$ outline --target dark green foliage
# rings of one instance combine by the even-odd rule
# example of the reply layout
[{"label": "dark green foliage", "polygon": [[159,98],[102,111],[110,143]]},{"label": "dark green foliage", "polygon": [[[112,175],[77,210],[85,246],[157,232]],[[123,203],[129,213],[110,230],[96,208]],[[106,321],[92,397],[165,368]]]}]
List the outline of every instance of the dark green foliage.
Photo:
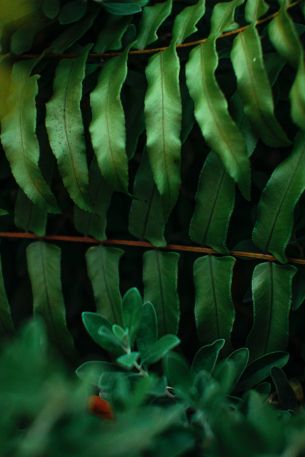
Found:
[{"label": "dark green foliage", "polygon": [[[0,447],[2,456],[164,456],[251,457],[300,456],[304,454],[304,399],[294,386],[304,383],[305,339],[304,333],[305,181],[305,145],[304,0],[291,4],[286,0],[177,1],[133,0],[3,0],[0,4],[0,122],[1,126],[0,191],[0,403],[4,411],[0,419]],[[86,411],[89,395],[97,393],[111,404],[116,421],[93,417]],[[25,239],[6,240],[7,233],[19,230]],[[252,261],[241,260],[235,250],[241,250]]]}]

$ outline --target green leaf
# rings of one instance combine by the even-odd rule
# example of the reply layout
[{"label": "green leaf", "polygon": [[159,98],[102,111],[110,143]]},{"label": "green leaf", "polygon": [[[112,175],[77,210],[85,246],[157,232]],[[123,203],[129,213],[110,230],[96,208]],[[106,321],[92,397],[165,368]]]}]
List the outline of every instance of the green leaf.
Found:
[{"label": "green leaf", "polygon": [[39,241],[30,244],[26,250],[28,270],[31,282],[33,297],[33,303],[34,315],[41,315],[45,322],[50,337],[63,353],[70,354],[74,352],[74,348],[73,340],[66,324],[66,312],[64,299],[61,282],[61,250],[57,246]]},{"label": "green leaf", "polygon": [[141,11],[141,7],[138,4],[134,3],[125,3],[113,2],[115,3],[109,2],[103,2],[103,6],[107,12],[111,14],[120,16],[129,15],[137,13]]},{"label": "green leaf", "polygon": [[46,17],[47,17],[50,19],[54,19],[58,14],[60,10],[60,0],[43,0],[42,3],[42,10]]},{"label": "green leaf", "polygon": [[124,251],[116,248],[99,246],[90,248],[89,249],[86,254],[86,260],[88,273],[92,286],[97,309],[98,312],[105,318],[112,323],[122,325],[122,300],[119,287],[119,261]]},{"label": "green leaf", "polygon": [[223,253],[227,253],[226,242],[227,234],[232,213],[234,208],[235,198],[235,187],[233,179],[228,175],[224,166],[215,153],[211,151],[205,161],[200,174],[195,200],[195,208],[190,224],[189,233],[191,240],[197,243],[211,247],[217,251]]},{"label": "green leaf", "polygon": [[144,100],[146,88],[146,81],[144,73],[134,72],[129,69],[128,77],[126,81],[124,103],[124,107],[126,119],[126,149],[129,160],[133,158],[135,155],[140,138],[145,129],[144,118]]},{"label": "green leaf", "polygon": [[137,334],[137,345],[140,352],[144,352],[156,342],[158,335],[157,321],[157,317],[156,312],[154,306],[149,302],[145,302],[142,308],[142,317],[139,328]]},{"label": "green leaf", "polygon": [[172,39],[175,44],[180,44],[185,41],[186,38],[197,31],[196,23],[204,16],[205,12],[205,0],[200,0],[193,5],[187,7],[182,10],[176,17],[173,26]]},{"label": "green leaf", "polygon": [[123,319],[124,327],[128,329],[129,339],[131,347],[132,346],[136,338],[139,327],[141,323],[142,317],[142,308],[143,310],[142,302],[142,298],[137,288],[132,288],[127,291],[123,297],[123,301],[122,305],[123,309]]},{"label": "green leaf", "polygon": [[124,367],[128,368],[126,369],[131,369],[134,365],[139,356],[139,352],[130,352],[130,353],[122,355],[116,359],[117,363]]},{"label": "green leaf", "polygon": [[91,210],[91,206],[88,193],[88,171],[86,155],[86,148],[84,136],[84,131],[80,104],[82,96],[82,85],[85,74],[86,62],[91,45],[88,45],[83,51],[79,58],[71,59],[62,59],[57,67],[53,89],[53,96],[46,105],[46,126],[51,147],[56,157],[59,169],[61,175],[65,186],[71,198],[78,206],[84,210]]},{"label": "green leaf", "polygon": [[141,20],[139,24],[139,30],[135,44],[133,46],[139,49],[143,49],[158,39],[157,31],[165,20],[170,15],[172,8],[172,0],[167,0],[167,1],[149,6],[147,6],[143,9],[143,13],[141,16]]},{"label": "green leaf", "polygon": [[269,352],[285,349],[288,341],[289,323],[289,315],[291,304],[291,295],[292,281],[293,277],[296,272],[296,268],[292,266],[288,266],[278,265],[273,262],[265,262],[256,266],[253,273],[252,286],[254,309],[254,314],[253,325],[247,339],[247,346],[249,347],[252,359]]},{"label": "green leaf", "polygon": [[145,251],[143,258],[144,262],[143,269],[144,295],[144,300],[152,302],[156,311],[158,320],[158,334],[161,336],[170,333],[176,334],[178,330],[180,314],[179,299],[177,288],[177,282],[179,254],[174,252],[166,252],[154,250]]},{"label": "green leaf", "polygon": [[39,15],[34,15],[29,22],[27,21],[23,24],[21,24],[13,34],[11,38],[10,49],[12,53],[19,55],[28,51],[32,48],[36,36],[40,32],[47,26],[48,22],[44,17]]},{"label": "green leaf", "polygon": [[287,11],[285,1],[273,19],[268,26],[268,30],[269,38],[274,47],[280,55],[284,57],[293,67],[297,67],[299,62],[302,55],[302,46],[293,22],[290,17]]},{"label": "green leaf", "polygon": [[281,409],[290,410],[297,409],[298,405],[295,394],[287,379],[286,375],[282,369],[274,366],[271,370],[271,376],[274,384],[276,388],[278,402]]},{"label": "green leaf", "polygon": [[237,387],[238,391],[244,391],[248,390],[254,386],[258,384],[270,376],[270,372],[271,368],[276,367],[281,368],[285,366],[289,358],[289,354],[286,352],[278,351],[276,352],[268,353],[258,358],[248,365]]},{"label": "green leaf", "polygon": [[59,20],[58,18],[60,24],[68,24],[79,21],[85,14],[87,10],[87,3],[82,0],[72,0],[74,1],[69,1],[62,6],[60,11],[59,18]]},{"label": "green leaf", "polygon": [[258,206],[257,215],[257,220],[253,232],[253,241],[262,251],[271,253],[281,262],[286,262],[285,250],[291,236],[293,225],[293,215],[294,209],[298,201],[305,189],[305,171],[303,166],[305,151],[305,135],[302,133],[297,135],[294,144],[293,149],[289,156],[275,169],[265,187]]},{"label": "green leaf", "polygon": [[112,353],[116,355],[120,355],[123,351],[121,347],[121,342],[114,336],[112,332],[112,328],[110,322],[99,314],[91,312],[82,312],[82,320],[86,330],[95,343]]},{"label": "green leaf", "polygon": [[263,0],[247,0],[247,2],[245,8],[245,19],[249,22],[255,22],[268,11],[269,7],[267,3]]},{"label": "green leaf", "polygon": [[148,86],[145,98],[145,118],[147,141],[147,150],[154,179],[159,192],[163,199],[165,208],[172,208],[177,199],[181,182],[180,169],[181,142],[180,138],[182,110],[179,82],[179,72],[180,64],[175,47],[168,47],[164,52],[158,53],[151,57],[145,70],[147,79]]},{"label": "green leaf", "polygon": [[168,385],[172,387],[181,389],[185,394],[191,388],[192,380],[192,374],[189,366],[184,358],[179,354],[174,352],[170,352],[166,354],[163,360],[164,371],[168,381]]},{"label": "green leaf", "polygon": [[304,265],[298,265],[296,274],[293,283],[292,307],[292,310],[295,311],[302,305],[305,299],[305,280],[304,282],[305,269]]},{"label": "green leaf", "polygon": [[140,240],[147,240],[155,246],[160,247],[167,245],[164,236],[166,221],[169,215],[167,211],[167,218],[163,206],[164,206],[160,195],[154,183],[149,163],[146,152],[144,151],[134,182],[133,193],[133,198],[129,214],[129,224],[128,228],[130,233]]},{"label": "green leaf", "polygon": [[[250,170],[245,141],[229,113],[227,100],[219,87],[215,76],[215,72],[218,65],[218,58],[215,39],[209,39],[208,41],[194,48],[186,65],[186,75],[187,85],[195,106],[195,117],[200,127],[203,136],[209,146],[215,152],[219,155],[228,173],[238,184],[241,191],[245,197],[249,198],[250,186]],[[196,79],[193,75],[197,75]]]},{"label": "green leaf", "polygon": [[47,210],[36,205],[27,197],[21,189],[18,190],[14,211],[14,222],[17,227],[27,232],[33,232],[39,236],[44,236],[46,232],[47,217],[48,215]]},{"label": "green leaf", "polygon": [[2,120],[2,126],[1,141],[14,176],[18,184],[31,201],[40,207],[45,208],[52,212],[58,212],[56,200],[42,175],[38,165],[39,159],[39,146],[37,137],[35,132],[36,126],[36,112],[35,99],[38,93],[38,75],[30,76],[31,71],[34,65],[35,61],[28,61],[15,63],[13,68],[11,88],[9,100],[9,112]]},{"label": "green leaf", "polygon": [[304,93],[305,75],[304,54],[302,53],[299,63],[297,73],[290,92],[289,96],[291,104],[291,116],[294,122],[301,130],[305,130],[304,124],[305,120],[305,97]]},{"label": "green leaf", "polygon": [[196,353],[193,359],[192,363],[192,367],[191,367],[194,372],[199,372],[203,370],[212,373],[215,367],[217,361],[219,357],[221,351],[225,343],[225,339],[219,339],[207,345],[201,347]]},{"label": "green leaf", "polygon": [[123,344],[124,344],[126,340],[128,343],[128,329],[125,330],[125,329],[120,326],[116,324],[113,324],[112,327],[112,332],[115,337]]},{"label": "green leaf", "polygon": [[201,344],[208,344],[212,342],[216,339],[224,338],[226,341],[225,349],[230,345],[230,336],[234,320],[235,313],[231,295],[231,288],[233,269],[235,263],[235,259],[229,256],[223,257],[216,257],[208,255],[197,259],[194,264],[194,278],[196,295],[195,302],[195,318],[198,337]]},{"label": "green leaf", "polygon": [[97,38],[93,48],[94,52],[98,52],[102,53],[106,51],[114,50],[118,50],[122,48],[122,40],[125,33],[130,23],[131,19],[130,17],[109,16]]},{"label": "green leaf", "polygon": [[174,335],[168,334],[163,336],[149,347],[147,349],[145,352],[141,352],[141,359],[143,364],[148,365],[154,364],[164,357],[166,354],[180,343],[180,339]]},{"label": "green leaf", "polygon": [[258,32],[253,24],[237,35],[234,41],[231,56],[232,63],[237,80],[238,90],[244,104],[244,112],[251,122],[256,133],[267,146],[274,147],[288,146],[290,142],[281,126],[278,122],[274,114],[274,105],[272,91],[264,65],[262,48]]},{"label": "green leaf", "polygon": [[91,14],[86,15],[83,19],[72,25],[68,27],[65,27],[64,31],[57,36],[51,44],[45,51],[46,54],[51,53],[62,53],[72,46],[85,35],[87,31],[91,28],[96,17],[100,10],[98,9],[94,9]]},{"label": "green leaf", "polygon": [[249,352],[248,348],[240,348],[231,353],[227,358],[218,365],[216,367],[213,373],[213,375],[218,381],[221,385],[223,390],[228,393],[233,391],[236,385],[240,379],[246,368],[248,363],[249,357]]},{"label": "green leaf", "polygon": [[128,160],[125,149],[126,144],[125,123],[125,118],[120,96],[123,84],[127,75],[127,61],[128,53],[124,52],[119,56],[112,58],[106,62],[99,76],[97,85],[91,93],[90,97],[92,113],[92,121],[90,125],[90,131],[92,143],[99,167],[103,176],[115,190],[128,193]]},{"label": "green leaf", "polygon": [[74,207],[74,223],[76,230],[86,236],[91,236],[98,240],[104,240],[107,238],[105,233],[107,221],[107,214],[113,193],[113,189],[105,180],[102,176],[98,167],[96,160],[92,160],[89,172],[89,197],[91,204],[92,212],[82,210],[77,206]]},{"label": "green leaf", "polygon": [[1,339],[7,336],[11,336],[14,332],[14,327],[15,327],[13,322],[12,317],[10,306],[7,296],[3,275],[2,268],[2,260],[0,256],[0,333]]},{"label": "green leaf", "polygon": [[235,12],[236,8],[244,2],[244,0],[230,0],[232,1],[222,2],[218,3],[214,6],[211,18],[211,28],[209,37],[215,38],[220,36],[224,31],[232,30],[233,26],[235,29],[236,24],[234,21]]},{"label": "green leaf", "polygon": [[76,369],[75,373],[81,380],[93,385],[97,386],[100,377],[102,373],[115,371],[116,367],[113,363],[102,361],[87,361],[82,364]]}]

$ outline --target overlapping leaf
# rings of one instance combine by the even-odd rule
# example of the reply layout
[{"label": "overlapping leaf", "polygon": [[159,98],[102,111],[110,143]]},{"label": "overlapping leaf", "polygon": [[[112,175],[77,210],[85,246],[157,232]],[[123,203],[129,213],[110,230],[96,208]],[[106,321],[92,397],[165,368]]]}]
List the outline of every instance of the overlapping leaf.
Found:
[{"label": "overlapping leaf", "polygon": [[180,316],[179,296],[177,290],[177,283],[179,254],[172,252],[165,252],[154,250],[144,252],[143,261],[144,300],[152,303],[157,313],[158,327],[158,333],[160,337],[170,333],[177,334]]},{"label": "overlapping leaf", "polygon": [[97,312],[112,323],[122,325],[122,300],[119,287],[119,262],[123,252],[122,250],[115,248],[99,246],[90,248],[86,254],[86,258],[88,274],[91,282],[97,309]]},{"label": "overlapping leaf", "polygon": [[91,236],[98,240],[102,240],[106,239],[106,233],[105,233],[107,221],[107,213],[113,193],[113,189],[105,180],[101,175],[100,171],[96,162],[96,160],[93,160],[90,166],[89,177],[89,195],[92,207],[92,212],[85,211],[76,206],[74,208],[74,223],[75,227],[78,231],[86,236]]},{"label": "overlapping leaf", "polygon": [[305,154],[305,135],[302,133],[297,135],[292,152],[274,171],[267,183],[258,206],[257,219],[253,233],[253,240],[258,247],[264,251],[272,253],[276,258],[282,262],[286,262],[285,250],[291,236],[293,224],[293,214],[295,206],[305,189],[305,170],[303,165]]},{"label": "overlapping leaf", "polygon": [[204,256],[196,260],[194,264],[194,279],[196,292],[195,303],[195,317],[198,337],[201,344],[209,344],[218,339],[226,339],[226,348],[230,347],[230,336],[233,325],[235,313],[231,295],[231,287],[234,263],[235,259],[229,256],[224,257]]},{"label": "overlapping leaf", "polygon": [[155,4],[144,8],[143,12],[139,26],[139,30],[136,41],[134,47],[139,49],[143,49],[158,39],[157,32],[159,28],[169,15],[171,13],[172,5],[172,0],[167,0],[164,2]]},{"label": "overlapping leaf", "polygon": [[[243,194],[249,198],[250,174],[249,161],[247,156],[246,145],[243,137],[229,113],[227,101],[218,84],[215,76],[215,72],[218,65],[218,55],[216,49],[216,39],[228,25],[232,23],[235,8],[242,2],[235,1],[225,4],[220,4],[215,7],[213,11],[211,31],[209,38],[206,43],[201,44],[192,50],[186,68],[187,85],[195,105],[195,116],[204,137],[209,146],[218,154],[223,162],[226,169],[230,175],[238,184]],[[195,78],[194,79],[194,75],[199,75]]]},{"label": "overlapping leaf", "polygon": [[32,287],[34,314],[40,314],[46,323],[47,329],[51,339],[64,353],[69,354],[73,352],[73,341],[68,328],[67,330],[65,304],[62,290],[61,279],[61,250],[57,246],[38,241],[29,245],[27,249],[27,264]]},{"label": "overlapping leaf", "polygon": [[220,252],[226,252],[225,244],[231,215],[234,207],[235,197],[235,185],[233,180],[227,173],[225,168],[215,153],[210,152],[205,162],[200,175],[197,191],[195,198],[196,204],[192,219],[190,225],[189,235],[192,240],[200,244],[209,246]]},{"label": "overlapping leaf", "polygon": [[141,163],[137,172],[134,183],[133,194],[134,198],[132,202],[129,214],[129,232],[139,239],[148,241],[158,247],[166,245],[166,241],[164,237],[164,233],[166,221],[166,216],[161,197],[154,183],[147,156],[146,152],[143,152]]},{"label": "overlapping leaf", "polygon": [[291,304],[291,296],[292,280],[296,271],[296,267],[279,265],[273,262],[265,262],[256,266],[253,273],[252,284],[254,311],[253,325],[247,339],[247,345],[250,350],[251,357],[256,358],[269,352],[277,351],[286,349],[288,339],[289,319],[289,315]]},{"label": "overlapping leaf", "polygon": [[82,85],[85,74],[85,67],[87,58],[91,45],[85,48],[80,57],[73,59],[64,59],[58,64],[54,81],[53,91],[53,95],[46,107],[46,126],[51,147],[57,160],[59,169],[65,186],[71,198],[78,206],[84,210],[90,210],[91,206],[88,193],[88,172],[82,116],[80,106],[82,95]]},{"label": "overlapping leaf", "polygon": [[273,147],[288,146],[290,142],[287,136],[274,115],[274,106],[273,95],[267,75],[263,60],[263,55],[261,42],[257,31],[254,25],[250,25],[243,31],[238,33],[234,41],[231,54],[231,58],[238,85],[238,89],[244,104],[244,110],[245,114],[249,119],[258,136],[269,146]]},{"label": "overlapping leaf", "polygon": [[128,160],[125,149],[126,145],[125,122],[125,118],[120,96],[122,87],[127,75],[127,58],[128,54],[126,52],[121,55],[113,58],[106,62],[100,74],[96,88],[92,91],[90,96],[92,112],[92,121],[90,126],[90,130],[92,143],[101,172],[104,177],[115,190],[124,192],[128,192]]},{"label": "overlapping leaf", "polygon": [[39,168],[39,146],[37,137],[35,132],[36,126],[36,112],[35,99],[38,93],[37,75],[30,76],[34,63],[33,61],[15,63],[13,69],[10,98],[9,99],[9,112],[2,120],[2,128],[1,141],[12,170],[12,172],[17,182],[24,192],[35,204],[52,212],[57,212],[58,210],[56,201]]},{"label": "overlapping leaf", "polygon": [[174,47],[169,47],[165,52],[158,53],[151,57],[146,67],[146,74],[148,86],[145,98],[145,118],[147,141],[147,149],[154,180],[166,207],[172,207],[175,203],[177,199],[181,180],[180,175],[180,154],[181,144],[180,135],[182,111],[179,84],[179,62],[177,53]]}]

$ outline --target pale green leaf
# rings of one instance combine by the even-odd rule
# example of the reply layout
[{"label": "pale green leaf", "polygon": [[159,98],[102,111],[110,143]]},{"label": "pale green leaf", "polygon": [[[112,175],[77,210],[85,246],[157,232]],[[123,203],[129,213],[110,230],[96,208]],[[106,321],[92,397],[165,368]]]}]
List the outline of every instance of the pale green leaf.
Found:
[{"label": "pale green leaf", "polygon": [[30,244],[26,250],[28,270],[31,282],[33,297],[33,304],[34,314],[41,315],[45,321],[47,329],[51,339],[63,353],[69,354],[74,352],[72,337],[67,327],[66,320],[66,312],[61,280],[61,250],[57,246],[39,241]]},{"label": "pale green leaf", "polygon": [[274,47],[280,55],[284,57],[292,66],[297,67],[301,57],[302,53],[302,46],[293,22],[287,12],[286,6],[284,3],[268,26],[268,30],[269,38]]},{"label": "pale green leaf", "polygon": [[147,141],[147,149],[154,180],[159,192],[163,198],[166,207],[172,207],[175,203],[177,199],[181,180],[180,174],[181,148],[181,142],[180,138],[182,111],[179,83],[179,70],[180,66],[178,57],[174,47],[169,47],[165,52],[158,53],[151,57],[146,68],[146,74],[148,85],[145,100],[145,118]]},{"label": "pale green leaf", "polygon": [[2,126],[1,141],[8,160],[12,169],[12,172],[18,184],[31,201],[41,207],[47,209],[51,212],[58,212],[57,203],[39,168],[39,145],[35,130],[36,128],[36,110],[35,99],[38,93],[37,75],[29,76],[35,62],[31,61],[14,63],[12,78],[11,90],[9,100],[9,112],[2,120]]},{"label": "pale green leaf", "polygon": [[119,287],[119,262],[123,252],[122,250],[116,248],[99,246],[90,248],[89,249],[86,254],[86,258],[88,274],[91,282],[97,309],[97,312],[112,323],[122,325],[122,300]]},{"label": "pale green leaf", "polygon": [[216,41],[213,39],[194,48],[186,65],[186,71],[187,85],[195,105],[195,117],[200,127],[202,133],[206,141],[213,151],[219,155],[227,171],[230,175],[238,184],[243,194],[249,198],[250,186],[250,170],[245,141],[242,135],[229,113],[227,100],[218,85],[215,75],[215,71],[218,64],[218,57],[216,49]]},{"label": "pale green leaf", "polygon": [[90,131],[92,143],[99,167],[103,176],[115,190],[119,191],[128,192],[128,160],[125,149],[126,145],[125,120],[124,112],[120,98],[122,87],[127,75],[127,59],[128,55],[126,51],[124,53],[107,61],[103,67],[99,76],[98,82],[90,97],[92,113],[92,121],[90,125]]},{"label": "pale green leaf", "polygon": [[122,355],[116,359],[117,363],[124,367],[128,368],[126,369],[131,369],[134,365],[139,356],[139,352],[130,352],[130,353]]},{"label": "pale green leaf", "polygon": [[299,63],[298,70],[289,95],[291,103],[291,116],[296,125],[302,130],[305,131],[305,93],[304,89],[305,85],[305,75],[304,54],[302,53]]},{"label": "pale green leaf", "polygon": [[296,268],[292,266],[288,266],[278,265],[273,262],[265,262],[256,266],[253,273],[252,286],[254,309],[253,325],[247,339],[247,345],[250,349],[251,359],[256,358],[266,353],[285,349],[288,341],[289,321],[292,293],[291,289],[293,276],[296,272]]},{"label": "pale green leaf", "polygon": [[170,333],[176,334],[178,330],[180,314],[179,298],[177,290],[178,268],[179,254],[174,252],[166,252],[155,250],[145,251],[143,258],[143,262],[144,300],[152,302],[157,313],[158,325],[158,334],[161,336]]},{"label": "pale green leaf", "polygon": [[274,104],[272,91],[264,65],[262,47],[258,32],[253,24],[237,35],[234,41],[231,54],[231,58],[235,74],[237,79],[238,89],[244,105],[244,112],[251,122],[257,134],[263,141],[267,145],[273,147],[288,146],[290,142],[281,126],[278,122],[274,114]]},{"label": "pale green leaf", "polygon": [[231,295],[231,286],[235,259],[229,256],[223,257],[208,256],[199,257],[194,264],[194,278],[196,295],[195,298],[195,318],[198,336],[201,344],[208,344],[212,342],[216,339],[226,339],[225,349],[230,346],[230,337],[234,321],[235,313]]},{"label": "pale green leaf", "polygon": [[53,88],[53,94],[50,100],[46,105],[46,126],[51,147],[53,152],[56,157],[59,170],[66,188],[71,198],[78,206],[84,210],[91,210],[91,206],[88,194],[88,170],[86,156],[86,146],[84,136],[84,131],[80,104],[82,96],[82,85],[85,74],[86,63],[91,44],[85,48],[80,56],[74,59],[62,59],[58,65],[56,71]]},{"label": "pale green leaf", "polygon": [[172,39],[175,44],[179,44],[185,41],[186,38],[191,35],[197,31],[196,25],[200,19],[204,16],[205,12],[205,0],[200,0],[193,5],[187,7],[182,10],[181,13],[176,16],[173,26]]},{"label": "pale green leaf", "polygon": [[139,49],[143,49],[158,39],[158,35],[157,34],[158,30],[162,24],[170,14],[172,9],[172,0],[167,0],[167,1],[149,6],[146,6],[143,10],[139,26],[139,30],[137,38],[134,47]]},{"label": "pale green leaf", "polygon": [[100,171],[96,162],[96,160],[93,160],[90,166],[89,175],[89,195],[92,207],[92,212],[85,211],[76,206],[74,208],[74,223],[76,230],[86,236],[91,236],[99,240],[105,240],[106,236],[107,214],[113,193],[113,189],[105,180],[101,175]]},{"label": "pale green leaf", "polygon": [[2,267],[2,260],[0,256],[0,337],[11,336],[14,332],[14,324],[12,318],[11,310],[7,295],[3,276]]},{"label": "pale green leaf", "polygon": [[194,242],[211,247],[217,251],[223,253],[227,252],[226,243],[227,234],[231,216],[234,208],[235,198],[235,185],[233,180],[227,173],[222,163],[213,151],[211,151],[205,161],[198,182],[198,186],[195,198],[195,209],[191,220],[189,232],[190,237]]},{"label": "pale green leaf", "polygon": [[164,237],[164,232],[167,218],[169,215],[168,211],[166,218],[165,210],[163,207],[162,199],[154,183],[149,163],[145,150],[142,155],[142,159],[135,178],[133,190],[133,198],[129,214],[129,232],[137,238],[141,240],[146,240],[158,247],[166,246],[166,241]]},{"label": "pale green leaf", "polygon": [[305,189],[305,170],[303,165],[305,154],[305,134],[302,133],[297,135],[293,149],[289,156],[274,170],[264,190],[258,205],[257,220],[253,232],[253,241],[262,251],[272,253],[280,262],[286,262],[285,250],[292,234],[294,208]]}]

